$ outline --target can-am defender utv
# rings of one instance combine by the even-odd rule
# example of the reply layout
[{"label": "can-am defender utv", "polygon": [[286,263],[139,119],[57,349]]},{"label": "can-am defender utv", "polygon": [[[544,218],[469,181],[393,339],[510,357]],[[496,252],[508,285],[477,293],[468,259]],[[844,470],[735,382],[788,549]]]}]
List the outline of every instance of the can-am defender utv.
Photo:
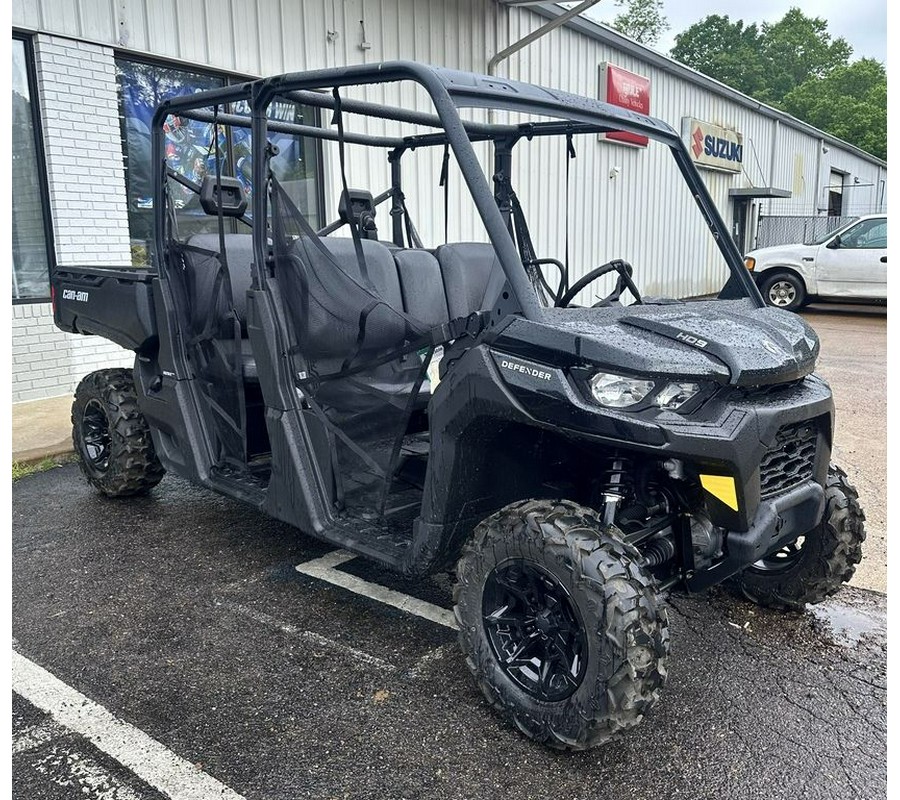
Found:
[{"label": "can-am defender utv", "polygon": [[[862,554],[863,514],[843,471],[830,464],[834,406],[828,385],[813,372],[820,345],[802,318],[765,306],[679,136],[664,122],[583,97],[511,81],[400,62],[285,75],[168,100],[158,108],[151,130],[154,229],[151,270],[59,267],[53,278],[56,322],[63,330],[106,337],[136,352],[134,370],[100,370],[82,380],[73,405],[74,442],[89,482],[111,497],[137,494],[157,484],[166,470],[246,503],[301,530],[410,575],[455,569],[455,612],[465,660],[489,701],[528,736],[559,748],[586,749],[641,721],[666,681],[668,628],[660,593],[672,588],[697,591],[726,580],[751,600],[789,610],[823,600],[851,576]],[[589,203],[633,172],[646,177],[641,219],[623,220],[614,196],[595,202],[575,240],[615,249],[622,225],[640,226],[648,262],[634,267],[617,256],[593,269],[566,260],[539,256],[535,242],[562,240],[558,230],[529,230],[516,187],[515,155],[530,146],[538,156],[523,161],[540,217],[552,219],[564,201],[548,200],[550,143],[565,155],[566,188],[576,141],[623,162],[590,178]],[[484,232],[483,240],[423,247],[408,186],[401,187],[401,160],[413,153],[441,166],[441,192],[447,192],[451,154]],[[335,148],[340,218],[325,227],[312,218],[309,181],[290,148],[298,141]],[[385,153],[391,188],[378,196],[348,188],[346,150],[361,146]],[[667,196],[674,184],[658,177],[662,156],[600,144],[597,136],[624,133],[657,147],[702,216],[693,225]],[[395,82],[406,82],[432,101],[436,114],[353,99],[354,87],[377,84],[380,96],[402,98]],[[194,130],[212,168],[192,178],[173,158],[167,135]],[[711,260],[721,265],[724,283],[711,297],[693,275],[709,276]],[[251,178],[230,168],[238,144],[250,148]],[[390,239],[379,239],[376,206],[389,204]],[[330,124],[312,125],[299,109],[330,113]],[[469,223],[451,218],[447,196],[444,234]],[[686,250],[700,236],[709,242],[695,255]],[[670,242],[664,254],[653,255],[652,240]],[[367,117],[364,133],[348,122]]]}]

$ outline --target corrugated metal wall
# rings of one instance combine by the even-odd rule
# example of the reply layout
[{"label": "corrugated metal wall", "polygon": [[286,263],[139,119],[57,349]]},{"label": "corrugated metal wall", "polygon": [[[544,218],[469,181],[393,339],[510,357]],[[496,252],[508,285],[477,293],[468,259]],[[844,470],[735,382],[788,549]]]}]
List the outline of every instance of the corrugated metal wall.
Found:
[{"label": "corrugated metal wall", "polygon": [[[119,48],[254,75],[401,58],[484,72],[491,55],[544,23],[543,17],[526,9],[506,9],[493,0],[448,0],[443,3],[403,0],[86,0],[13,0],[13,25],[102,42]],[[571,251],[578,254],[576,275],[612,257],[625,257],[639,269],[649,292],[702,293],[722,284],[714,247],[667,154],[640,151],[581,136],[572,171],[567,228],[563,194],[565,163],[563,142],[531,143],[527,162],[520,154],[514,178],[541,254],[563,257],[567,229]],[[726,220],[730,219],[728,188],[769,185],[794,191],[790,201],[762,201],[764,213],[816,213],[831,166],[867,185],[852,190],[851,205],[864,210],[877,206],[886,170],[834,145],[825,154],[818,139],[765,116],[572,29],[562,27],[500,65],[498,74],[596,97],[599,63],[608,60],[652,79],[652,113],[679,129],[684,115],[742,131],[745,145],[744,172],[738,175],[703,171],[704,179]],[[443,240],[443,192],[437,188],[440,153],[415,153],[406,166],[408,204],[427,242]],[[451,173],[449,213],[451,240],[485,238],[456,174]],[[350,182],[380,192],[387,184],[387,163],[361,148],[350,147]],[[428,98],[410,86],[369,89],[367,99],[428,110]],[[388,122],[350,122],[351,129],[391,132]],[[328,158],[328,196],[334,198],[336,158]],[[687,251],[708,255],[703,270],[682,257]],[[636,179],[655,190],[638,192]],[[489,150],[478,146],[487,167]]]}]

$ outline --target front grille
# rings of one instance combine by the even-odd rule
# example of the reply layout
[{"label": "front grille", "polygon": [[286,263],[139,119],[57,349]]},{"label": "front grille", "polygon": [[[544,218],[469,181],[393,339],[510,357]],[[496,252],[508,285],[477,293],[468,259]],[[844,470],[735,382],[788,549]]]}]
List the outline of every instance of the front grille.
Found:
[{"label": "front grille", "polygon": [[783,493],[813,477],[817,443],[817,428],[813,420],[782,426],[778,431],[774,445],[763,456],[760,466],[761,497],[765,499]]}]

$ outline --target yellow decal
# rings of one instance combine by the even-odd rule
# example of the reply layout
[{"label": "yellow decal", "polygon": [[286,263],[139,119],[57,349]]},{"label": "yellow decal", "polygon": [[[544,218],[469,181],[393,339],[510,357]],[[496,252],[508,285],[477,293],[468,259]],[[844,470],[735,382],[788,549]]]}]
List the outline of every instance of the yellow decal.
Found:
[{"label": "yellow decal", "polygon": [[734,478],[730,476],[710,475],[700,474],[701,485],[704,489],[726,505],[736,511],[738,510],[738,503]]}]

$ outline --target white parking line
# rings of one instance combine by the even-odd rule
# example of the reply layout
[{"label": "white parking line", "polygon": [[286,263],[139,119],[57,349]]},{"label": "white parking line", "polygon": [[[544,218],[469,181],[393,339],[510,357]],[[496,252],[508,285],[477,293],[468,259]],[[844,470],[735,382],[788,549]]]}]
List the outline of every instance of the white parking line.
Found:
[{"label": "white parking line", "polygon": [[141,796],[121,780],[110,773],[107,768],[69,742],[66,742],[27,754],[31,756],[29,767],[44,777],[50,783],[62,788],[71,790],[71,796],[89,800],[141,800]]},{"label": "white parking line", "polygon": [[334,568],[356,557],[353,553],[337,549],[320,558],[299,564],[294,568],[299,572],[308,576],[320,579],[350,591],[423,618],[452,629],[459,630],[453,612],[436,605],[368,581]]},{"label": "white parking line", "polygon": [[447,656],[450,652],[455,652],[456,648],[454,643],[449,645],[441,645],[427,652],[420,657],[406,675],[409,678],[419,678],[428,670],[431,665]]},{"label": "white parking line", "polygon": [[41,747],[62,736],[66,735],[68,731],[50,719],[38,724],[28,726],[20,730],[15,730],[16,726],[14,714],[14,726],[12,753],[14,755]]},{"label": "white parking line", "polygon": [[384,660],[363,651],[341,643],[312,631],[302,629],[290,623],[282,621],[264,612],[257,611],[240,604],[224,601],[216,603],[231,609],[248,618],[279,630],[287,635],[301,639],[323,648],[343,653],[360,662],[389,670],[397,670],[394,665]]},{"label": "white parking line", "polygon": [[245,800],[242,796],[171,751],[139,729],[119,719],[103,707],[80,693],[28,658],[12,650],[12,690],[47,713],[59,724],[84,737],[102,751],[116,760],[146,783],[174,800]]}]

